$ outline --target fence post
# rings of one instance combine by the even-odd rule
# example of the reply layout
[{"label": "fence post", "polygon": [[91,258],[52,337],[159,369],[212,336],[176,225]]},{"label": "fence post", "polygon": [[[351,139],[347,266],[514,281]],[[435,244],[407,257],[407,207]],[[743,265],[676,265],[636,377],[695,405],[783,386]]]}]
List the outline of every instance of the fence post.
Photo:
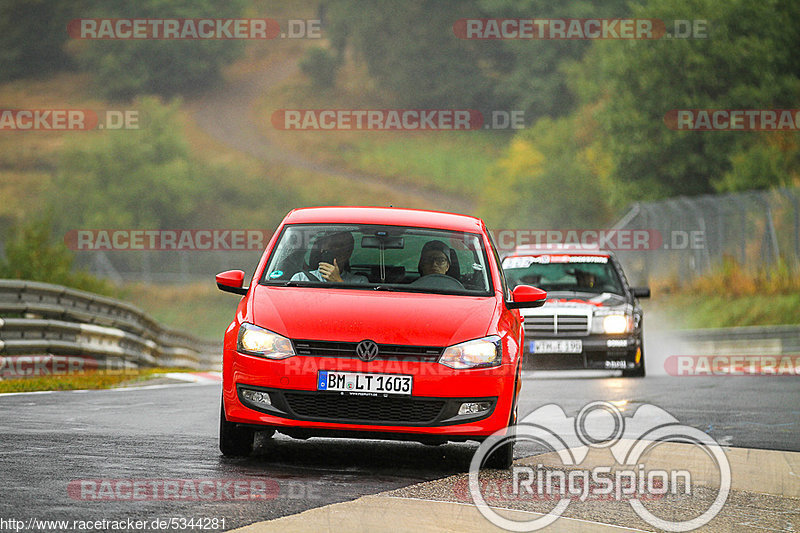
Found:
[{"label": "fence post", "polygon": [[795,268],[800,267],[800,206],[797,195],[792,190],[784,188],[780,190],[783,195],[790,199],[793,209],[793,239],[794,251],[793,256]]}]

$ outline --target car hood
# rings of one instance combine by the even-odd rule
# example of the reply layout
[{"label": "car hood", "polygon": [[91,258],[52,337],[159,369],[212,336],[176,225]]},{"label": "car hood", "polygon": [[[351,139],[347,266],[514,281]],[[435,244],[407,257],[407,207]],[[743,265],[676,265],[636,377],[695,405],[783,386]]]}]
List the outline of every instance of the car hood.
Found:
[{"label": "car hood", "polygon": [[252,296],[250,313],[255,324],[293,339],[322,340],[353,342],[370,339],[381,344],[394,344],[436,346],[446,346],[487,335],[492,323],[497,304],[496,298],[395,292],[382,292],[367,290],[294,287],[272,287],[257,285]]},{"label": "car hood", "polygon": [[[586,293],[564,292],[553,291],[548,293],[548,298],[545,304],[539,309],[544,310],[556,308],[559,309],[577,309],[594,311],[603,308],[610,308],[624,310],[630,307],[623,296],[611,293]],[[542,314],[541,310],[528,314]],[[526,310],[522,310],[524,315]]]}]

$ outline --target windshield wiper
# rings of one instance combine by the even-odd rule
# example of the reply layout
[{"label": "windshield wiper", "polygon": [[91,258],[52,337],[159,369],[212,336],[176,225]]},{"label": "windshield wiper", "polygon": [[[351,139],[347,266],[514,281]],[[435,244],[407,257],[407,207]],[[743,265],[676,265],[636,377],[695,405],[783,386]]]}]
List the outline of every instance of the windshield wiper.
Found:
[{"label": "windshield wiper", "polygon": [[384,285],[377,285],[373,287],[373,290],[379,291],[383,291],[396,292],[398,289],[392,286]]}]

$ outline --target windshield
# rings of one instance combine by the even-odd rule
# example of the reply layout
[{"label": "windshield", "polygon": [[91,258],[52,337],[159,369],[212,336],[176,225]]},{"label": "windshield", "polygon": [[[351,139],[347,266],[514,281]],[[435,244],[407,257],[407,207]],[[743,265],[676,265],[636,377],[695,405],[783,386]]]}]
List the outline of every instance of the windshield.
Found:
[{"label": "windshield", "polygon": [[299,224],[286,226],[272,252],[261,280],[262,285],[304,285],[328,288],[361,288],[379,290],[479,295],[490,295],[492,290],[486,252],[479,234],[425,228],[377,225],[352,225],[336,224],[316,225]]},{"label": "windshield", "polygon": [[513,287],[521,284],[535,286],[548,292],[567,291],[597,293],[607,292],[624,295],[622,284],[616,271],[608,257],[600,256],[540,255],[536,256],[519,256],[507,257],[503,262],[503,268],[509,284]]}]

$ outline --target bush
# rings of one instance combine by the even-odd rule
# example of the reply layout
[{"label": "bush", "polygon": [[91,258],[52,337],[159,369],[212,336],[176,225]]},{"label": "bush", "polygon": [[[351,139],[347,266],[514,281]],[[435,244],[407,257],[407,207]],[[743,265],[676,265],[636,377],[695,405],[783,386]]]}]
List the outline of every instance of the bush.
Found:
[{"label": "bush", "polygon": [[85,271],[73,269],[74,256],[63,243],[53,239],[50,220],[39,220],[22,225],[12,229],[10,238],[6,239],[5,258],[0,258],[0,278],[18,279],[51,283],[110,296],[114,296],[115,290],[108,282],[97,278]]},{"label": "bush", "polygon": [[165,106],[154,98],[146,98],[137,103],[142,123],[139,130],[104,131],[88,138],[74,139],[65,146],[59,171],[54,182],[52,204],[58,206],[59,217],[57,230],[66,231],[77,228],[144,228],[151,229],[185,227],[201,209],[200,205],[213,191],[208,166],[192,156],[181,131],[178,101]]},{"label": "bush", "polygon": [[65,30],[67,20],[84,10],[86,2],[82,0],[63,2],[59,0],[36,0],[14,1],[5,0],[0,2],[0,82],[28,76],[45,76],[73,65],[64,50],[64,45],[69,38]]},{"label": "bush", "polygon": [[[92,40],[88,41],[73,41],[72,47],[81,66],[93,74],[96,86],[105,97],[118,100],[128,100],[140,94],[155,94],[167,97],[184,94],[192,94],[216,83],[221,77],[221,69],[239,56],[243,49],[243,40]],[[231,2],[220,3],[209,0],[186,0],[178,1],[156,0],[126,0],[103,5],[94,15],[103,18],[124,18],[133,13],[142,18],[190,18],[207,17],[212,13],[214,18],[240,18],[243,12],[243,2],[239,0]]]},{"label": "bush", "polygon": [[307,50],[299,65],[302,72],[310,78],[314,87],[319,88],[328,88],[334,86],[335,82],[336,73],[340,65],[339,59],[329,50],[318,47],[314,47]]}]

